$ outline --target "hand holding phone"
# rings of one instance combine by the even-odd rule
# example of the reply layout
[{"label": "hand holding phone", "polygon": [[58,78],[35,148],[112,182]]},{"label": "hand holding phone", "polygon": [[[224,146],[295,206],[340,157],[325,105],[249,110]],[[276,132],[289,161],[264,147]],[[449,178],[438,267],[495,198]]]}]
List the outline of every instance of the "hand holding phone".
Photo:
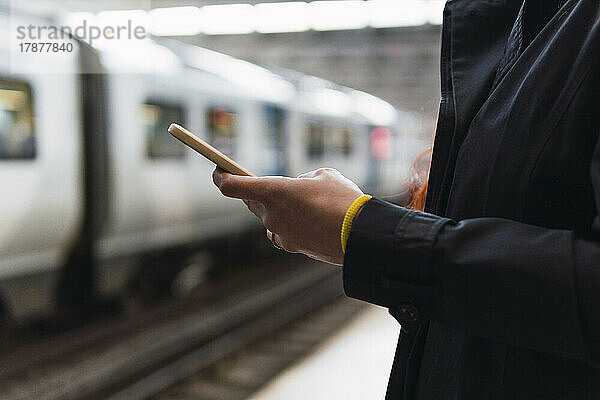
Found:
[{"label": "hand holding phone", "polygon": [[218,150],[178,124],[173,123],[168,127],[168,132],[173,136],[202,155],[222,169],[234,175],[253,176],[253,174],[222,153]]}]

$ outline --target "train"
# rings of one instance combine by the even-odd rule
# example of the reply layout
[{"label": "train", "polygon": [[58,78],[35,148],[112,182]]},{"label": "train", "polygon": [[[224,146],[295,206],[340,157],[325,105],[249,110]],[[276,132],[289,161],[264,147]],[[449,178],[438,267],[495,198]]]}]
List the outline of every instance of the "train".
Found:
[{"label": "train", "polygon": [[[68,310],[89,313],[101,298],[117,297],[159,260],[178,272],[200,248],[256,229],[259,223],[240,201],[223,198],[211,182],[212,164],[169,136],[167,128],[173,121],[185,126],[256,174],[294,176],[324,166],[336,168],[371,194],[402,193],[413,156],[423,144],[410,135],[417,119],[374,96],[312,76],[281,69],[263,67],[216,52],[167,39],[149,37],[131,44],[101,43],[93,47],[73,37],[66,40],[73,50],[59,54],[43,53],[24,55],[11,42],[0,42],[0,274],[0,310],[2,321],[16,320]],[[0,10],[0,30],[7,30],[20,17],[23,23],[42,23],[31,15],[14,16]],[[150,279],[165,280],[161,274]]]}]

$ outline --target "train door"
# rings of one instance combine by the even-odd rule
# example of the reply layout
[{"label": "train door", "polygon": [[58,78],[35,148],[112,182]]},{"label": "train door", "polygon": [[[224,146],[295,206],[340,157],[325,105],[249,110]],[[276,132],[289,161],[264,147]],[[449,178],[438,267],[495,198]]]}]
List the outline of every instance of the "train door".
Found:
[{"label": "train door", "polygon": [[[237,161],[252,171],[256,171],[250,154],[254,144],[253,137],[253,131],[250,126],[254,116],[251,105],[233,93],[229,96],[218,95],[208,90],[196,98],[197,102],[194,108],[194,118],[190,127],[192,131],[228,156]],[[213,184],[211,175],[215,165],[190,149],[186,149],[190,154],[188,164],[190,175],[189,185],[193,193],[194,219],[192,228],[202,240],[219,239],[231,234],[242,231],[247,228],[249,223],[254,223],[254,218],[241,201],[224,197]]]},{"label": "train door", "polygon": [[[36,287],[31,279],[26,285],[29,289],[15,289],[19,278],[55,271],[62,263],[79,227],[82,210],[82,183],[81,124],[78,74],[69,72],[77,70],[77,50],[60,57],[51,57],[39,52],[39,65],[44,66],[44,70],[15,74],[15,70],[24,71],[28,68],[11,68],[10,61],[18,63],[18,57],[2,46],[0,60],[0,193],[0,278],[3,292],[9,292],[10,301],[15,317],[45,312],[51,307],[47,294],[52,290],[54,279],[45,279],[40,282],[44,287]],[[70,71],[63,73],[45,73],[46,68],[51,71]]]},{"label": "train door", "polygon": [[145,98],[139,108],[143,150],[142,161],[140,165],[140,172],[143,178],[145,207],[148,213],[147,218],[153,223],[147,226],[149,232],[163,245],[173,241],[180,242],[184,240],[186,235],[184,226],[188,225],[193,215],[193,199],[188,188],[190,183],[187,168],[187,153],[185,147],[171,137],[167,130],[170,124],[175,121],[187,127],[189,111],[186,99],[177,99],[152,95]]},{"label": "train door", "polygon": [[259,160],[259,170],[261,174],[268,175],[287,175],[289,167],[288,163],[287,140],[286,130],[287,122],[287,112],[282,108],[275,105],[265,105],[262,111],[263,117],[261,130],[261,147],[260,145],[261,156]]},{"label": "train door", "polygon": [[304,137],[303,148],[304,152],[305,168],[309,170],[325,166],[326,144],[325,137],[326,139],[326,127],[323,122],[312,118],[307,118],[303,133]]}]

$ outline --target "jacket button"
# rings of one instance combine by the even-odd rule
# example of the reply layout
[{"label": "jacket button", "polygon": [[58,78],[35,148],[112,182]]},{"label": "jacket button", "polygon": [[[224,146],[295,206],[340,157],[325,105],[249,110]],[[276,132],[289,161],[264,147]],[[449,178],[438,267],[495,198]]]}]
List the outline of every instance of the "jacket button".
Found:
[{"label": "jacket button", "polygon": [[398,307],[398,313],[400,318],[408,322],[412,322],[417,320],[419,317],[419,312],[417,308],[413,305],[409,304],[400,304]]}]

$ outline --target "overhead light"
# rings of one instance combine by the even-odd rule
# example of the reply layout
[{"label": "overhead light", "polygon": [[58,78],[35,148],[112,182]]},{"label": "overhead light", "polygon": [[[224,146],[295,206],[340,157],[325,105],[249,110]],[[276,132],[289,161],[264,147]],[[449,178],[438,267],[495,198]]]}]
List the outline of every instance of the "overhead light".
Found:
[{"label": "overhead light", "polygon": [[150,18],[150,29],[153,34],[157,36],[185,36],[196,35],[201,32],[202,21],[201,17],[202,15],[201,10],[197,7],[188,6],[182,7],[159,8],[151,10],[149,14]]},{"label": "overhead light", "polygon": [[309,3],[312,29],[320,31],[355,29],[360,29],[366,27],[369,21],[366,6],[366,2],[361,0],[342,0],[338,1],[316,1]]},{"label": "overhead light", "polygon": [[[102,25],[125,25],[129,22],[136,26],[142,26],[158,36],[178,36],[195,35],[202,33],[209,35],[245,34],[256,32],[263,33],[300,32],[312,29],[319,31],[363,29],[368,26],[379,28],[414,26],[426,24],[441,24],[445,0],[320,0],[311,2],[301,1],[249,4],[245,3],[205,6],[200,8],[192,6],[160,8],[154,9],[148,13],[142,10],[103,11],[98,14],[98,23]],[[68,24],[72,24],[84,18],[89,22],[94,16],[90,14],[77,13],[68,16]]]},{"label": "overhead light", "polygon": [[149,23],[148,13],[143,10],[115,10],[113,11],[105,11],[98,13],[97,18],[98,23],[102,26],[114,26],[112,27],[123,26],[143,27],[147,30]]},{"label": "overhead light", "polygon": [[305,31],[310,29],[309,16],[309,8],[307,2],[282,2],[280,3],[263,3],[255,5],[256,31],[262,33],[298,32]]},{"label": "overhead light", "polygon": [[430,11],[425,1],[421,0],[369,0],[367,3],[368,13],[370,21],[369,25],[374,28],[404,27],[413,26],[419,26],[428,22],[430,15]]},{"label": "overhead light", "polygon": [[246,34],[251,33],[255,30],[254,21],[254,7],[249,4],[230,4],[228,5],[217,5],[205,6],[201,8],[203,21],[202,32],[209,35],[230,34]]}]

